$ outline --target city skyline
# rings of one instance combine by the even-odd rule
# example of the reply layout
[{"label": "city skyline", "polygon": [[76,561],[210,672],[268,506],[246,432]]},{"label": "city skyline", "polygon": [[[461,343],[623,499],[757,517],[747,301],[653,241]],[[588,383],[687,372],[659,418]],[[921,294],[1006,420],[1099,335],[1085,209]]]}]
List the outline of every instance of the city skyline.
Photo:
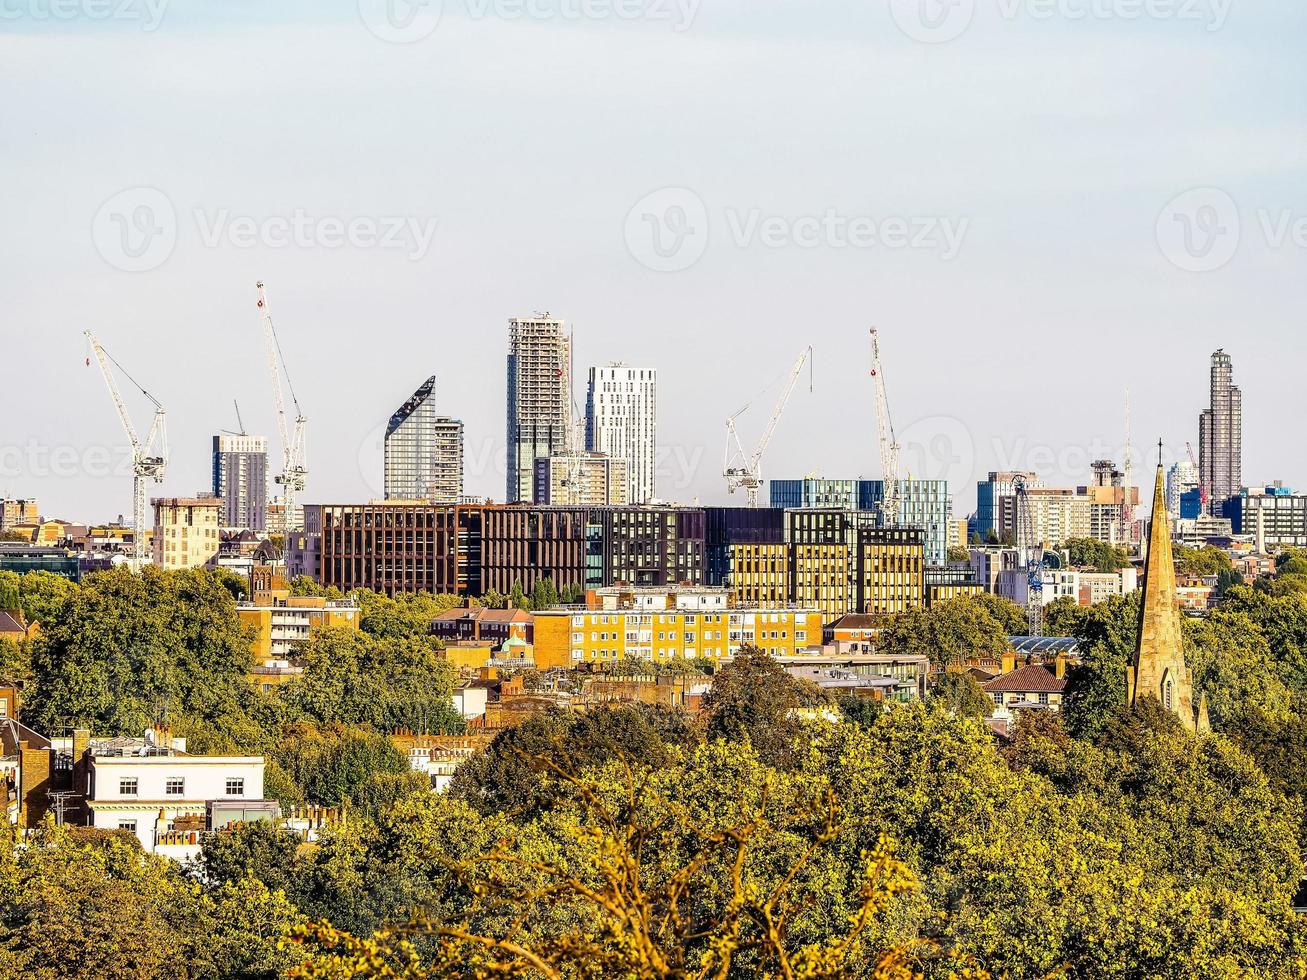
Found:
[{"label": "city skyline", "polygon": [[[818,390],[794,397],[768,454],[768,472],[878,478],[874,410],[861,339],[870,325],[881,329],[898,429],[922,447],[966,433],[973,444],[951,477],[961,512],[973,506],[968,487],[989,470],[1037,468],[1050,484],[1084,480],[1094,457],[1120,457],[1126,387],[1140,446],[1162,435],[1178,459],[1206,400],[1205,358],[1221,346],[1234,353],[1246,398],[1245,479],[1307,484],[1284,367],[1304,359],[1299,246],[1270,243],[1265,230],[1307,213],[1301,178],[1307,152],[1294,93],[1307,89],[1307,71],[1293,43],[1307,28],[1303,5],[1272,1],[1233,14],[1218,31],[1179,22],[998,22],[984,9],[964,37],[936,46],[907,37],[882,5],[859,5],[833,22],[789,1],[763,13],[737,4],[705,5],[688,31],[655,24],[476,21],[451,10],[428,39],[406,47],[370,35],[353,4],[219,9],[177,2],[153,34],[99,21],[6,22],[0,79],[20,87],[30,71],[50,80],[41,97],[0,106],[7,143],[5,287],[8,359],[24,366],[0,390],[2,417],[24,421],[0,435],[0,493],[38,497],[51,514],[99,521],[129,511],[130,481],[95,458],[124,444],[100,384],[80,369],[88,326],[168,408],[175,456],[163,493],[191,494],[209,483],[204,445],[239,400],[252,432],[275,432],[249,285],[265,277],[311,431],[307,501],[381,496],[379,438],[397,394],[417,380],[377,365],[370,351],[402,350],[442,376],[441,411],[466,422],[468,494],[503,495],[503,321],[546,307],[575,327],[577,371],[618,358],[660,371],[664,498],[721,500],[719,466],[725,419],[779,374],[791,349],[814,345]],[[831,211],[839,217],[946,217],[969,230],[954,258],[928,250],[767,244],[763,228]],[[1170,203],[1197,188],[1217,188],[1239,205],[1244,241],[1224,266],[1198,271],[1177,267],[1157,240]],[[653,192],[687,188],[708,208],[708,248],[693,266],[661,272],[626,241],[626,218]],[[176,236],[167,260],[137,273],[112,265],[97,245],[96,215],[113,211],[133,188],[155,189],[173,210]],[[267,239],[268,222],[301,212],[315,219],[398,218],[424,252]],[[428,91],[441,123],[412,119],[386,92]],[[287,53],[312,18],[317,57]],[[1060,472],[1059,452],[1094,444],[1072,472]],[[235,41],[266,77],[232,71]],[[551,148],[525,169],[518,148],[532,144]],[[1046,83],[1013,87],[1018,64]],[[337,65],[370,79],[344,88]],[[848,92],[861,127],[830,91]],[[203,350],[199,374],[176,361]],[[305,179],[305,157],[332,161]],[[602,91],[588,81],[620,65]]]}]

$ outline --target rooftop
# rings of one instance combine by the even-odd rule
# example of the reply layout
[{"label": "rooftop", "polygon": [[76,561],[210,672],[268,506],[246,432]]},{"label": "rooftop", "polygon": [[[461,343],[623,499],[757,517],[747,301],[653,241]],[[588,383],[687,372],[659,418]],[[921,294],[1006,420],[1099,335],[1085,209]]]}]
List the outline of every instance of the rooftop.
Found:
[{"label": "rooftop", "polygon": [[1034,664],[1024,666],[983,684],[983,689],[988,693],[1062,693],[1065,687],[1065,680],[1057,678],[1053,670],[1044,665]]}]

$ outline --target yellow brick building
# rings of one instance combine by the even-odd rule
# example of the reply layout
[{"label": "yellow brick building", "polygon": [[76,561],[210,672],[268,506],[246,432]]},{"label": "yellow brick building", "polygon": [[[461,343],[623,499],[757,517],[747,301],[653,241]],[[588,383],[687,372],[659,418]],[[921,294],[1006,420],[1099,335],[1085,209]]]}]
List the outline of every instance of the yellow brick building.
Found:
[{"label": "yellow brick building", "polygon": [[679,658],[730,659],[745,645],[754,645],[775,656],[794,655],[822,644],[822,617],[819,611],[794,609],[774,610],[737,607],[723,610],[551,610],[534,613],[535,656],[538,669],[567,668],[584,664],[611,663],[628,656],[664,662]]},{"label": "yellow brick building", "polygon": [[358,631],[362,612],[351,601],[329,600],[319,597],[292,597],[284,593],[256,593],[254,602],[238,606],[238,615],[243,625],[251,627],[255,634],[253,650],[256,661],[260,663],[287,659],[293,655],[298,644],[308,640],[314,631],[326,627],[344,627]]},{"label": "yellow brick building", "polygon": [[730,579],[736,600],[740,605],[758,608],[783,607],[789,603],[788,545],[778,544],[732,544],[730,551]]}]

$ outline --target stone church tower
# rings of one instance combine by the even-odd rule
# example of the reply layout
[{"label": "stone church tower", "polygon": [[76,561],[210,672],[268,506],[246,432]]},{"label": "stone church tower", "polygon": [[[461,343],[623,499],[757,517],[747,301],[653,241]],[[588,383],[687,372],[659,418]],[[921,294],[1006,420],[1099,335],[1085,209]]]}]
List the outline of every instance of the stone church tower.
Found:
[{"label": "stone church tower", "polygon": [[1204,733],[1209,730],[1205,697],[1196,709],[1194,704],[1192,674],[1184,659],[1182,619],[1177,600],[1175,576],[1168,514],[1166,510],[1163,468],[1159,462],[1146,560],[1138,639],[1134,664],[1126,670],[1127,702],[1133,706],[1138,698],[1147,695],[1155,696],[1163,707],[1177,716],[1187,731]]}]

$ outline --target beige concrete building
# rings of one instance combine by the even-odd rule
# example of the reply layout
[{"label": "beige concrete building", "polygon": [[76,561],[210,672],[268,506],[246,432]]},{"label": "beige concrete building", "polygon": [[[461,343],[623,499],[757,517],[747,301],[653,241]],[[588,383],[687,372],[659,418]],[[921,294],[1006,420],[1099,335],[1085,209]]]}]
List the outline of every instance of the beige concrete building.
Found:
[{"label": "beige concrete building", "polygon": [[17,525],[34,525],[40,522],[38,503],[34,500],[10,499],[2,499],[0,503],[0,532],[10,531]]},{"label": "beige concrete building", "polygon": [[628,460],[595,452],[576,452],[539,458],[535,462],[534,502],[543,505],[576,506],[618,506],[628,504]]},{"label": "beige concrete building", "polygon": [[153,543],[153,559],[156,566],[168,570],[202,567],[218,554],[220,541],[219,530],[223,502],[216,498],[157,498],[152,501],[155,512],[155,525]]}]

